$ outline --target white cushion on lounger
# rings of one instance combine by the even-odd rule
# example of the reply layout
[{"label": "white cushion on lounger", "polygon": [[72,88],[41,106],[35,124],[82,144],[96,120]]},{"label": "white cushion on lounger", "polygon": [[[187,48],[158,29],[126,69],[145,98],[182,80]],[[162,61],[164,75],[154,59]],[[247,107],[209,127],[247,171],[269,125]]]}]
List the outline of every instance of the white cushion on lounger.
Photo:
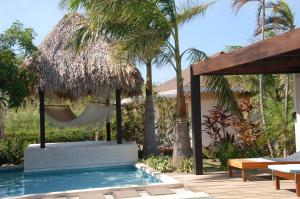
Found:
[{"label": "white cushion on lounger", "polygon": [[300,173],[300,164],[288,164],[284,165],[269,165],[268,168],[272,170],[277,171],[288,173]]},{"label": "white cushion on lounger", "polygon": [[274,160],[267,159],[263,158],[249,158],[250,161],[259,162],[274,162]]}]

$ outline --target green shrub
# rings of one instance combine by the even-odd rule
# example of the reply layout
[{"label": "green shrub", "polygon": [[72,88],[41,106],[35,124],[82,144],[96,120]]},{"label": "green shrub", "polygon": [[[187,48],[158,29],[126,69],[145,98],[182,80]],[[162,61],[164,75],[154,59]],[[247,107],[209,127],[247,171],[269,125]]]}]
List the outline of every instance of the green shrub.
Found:
[{"label": "green shrub", "polygon": [[17,137],[13,137],[2,139],[0,143],[0,154],[1,158],[0,161],[0,165],[5,164],[11,164],[18,165],[22,163],[23,162],[24,152],[28,145],[28,142],[24,139],[22,137],[16,136]]},{"label": "green shrub", "polygon": [[184,173],[192,173],[193,171],[193,159],[191,158],[189,159],[183,159],[179,168],[178,169],[179,172]]},{"label": "green shrub", "polygon": [[188,173],[192,173],[193,171],[193,159],[191,158],[182,160],[181,165],[178,169],[173,165],[171,156],[160,155],[158,156],[151,156],[146,159],[142,160],[141,161],[141,162],[154,169],[161,172],[166,173],[173,172]]},{"label": "green shrub", "polygon": [[142,160],[141,162],[158,171],[165,173],[169,172],[173,172],[177,170],[176,169],[173,165],[172,162],[171,157],[167,156],[151,156],[146,159]]},{"label": "green shrub", "polygon": [[227,169],[227,163],[228,159],[233,159],[238,157],[238,149],[235,143],[220,143],[216,148],[216,156],[218,160],[219,158],[220,164],[221,169]]}]

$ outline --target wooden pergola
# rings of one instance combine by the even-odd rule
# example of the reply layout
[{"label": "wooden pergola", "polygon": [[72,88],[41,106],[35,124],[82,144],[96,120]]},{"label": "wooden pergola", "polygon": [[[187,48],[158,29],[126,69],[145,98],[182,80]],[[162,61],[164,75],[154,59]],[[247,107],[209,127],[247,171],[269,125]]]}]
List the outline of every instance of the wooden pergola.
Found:
[{"label": "wooden pergola", "polygon": [[[193,152],[194,164],[194,174],[199,175],[203,174],[202,147],[201,111],[200,80],[200,76],[207,75],[233,75],[256,74],[277,74],[300,73],[300,28],[287,33],[262,41],[227,54],[221,54],[213,58],[202,61],[192,65],[190,68],[191,80],[192,120]],[[297,82],[294,84],[296,88],[297,93],[300,93],[300,78],[297,78]],[[300,120],[300,108],[296,108],[296,112],[299,113],[299,119],[297,116],[297,120]],[[296,134],[300,133],[300,128],[298,132],[296,128]]]}]

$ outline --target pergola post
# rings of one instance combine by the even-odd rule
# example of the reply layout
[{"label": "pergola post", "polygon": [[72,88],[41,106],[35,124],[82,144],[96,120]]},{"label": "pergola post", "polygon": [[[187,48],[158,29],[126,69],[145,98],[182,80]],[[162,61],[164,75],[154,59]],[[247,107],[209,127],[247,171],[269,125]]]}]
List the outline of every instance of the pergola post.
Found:
[{"label": "pergola post", "polygon": [[202,133],[201,128],[202,124],[201,119],[201,95],[200,91],[201,87],[200,82],[200,75],[194,76],[192,66],[190,68],[191,89],[191,102],[192,122],[192,137],[193,153],[194,173],[196,175],[203,175],[203,167],[202,146]]},{"label": "pergola post", "polygon": [[117,129],[117,144],[122,144],[122,124],[121,107],[121,92],[120,90],[116,90],[116,113]]},{"label": "pergola post", "polygon": [[44,91],[40,89],[39,88],[38,94],[39,92],[39,106],[40,122],[40,148],[45,148],[45,106]]},{"label": "pergola post", "polygon": [[111,131],[110,122],[108,121],[106,121],[106,141],[111,141]]},{"label": "pergola post", "polygon": [[294,99],[295,113],[295,132],[296,150],[297,152],[300,151],[300,73],[296,73],[295,75],[294,73]]}]

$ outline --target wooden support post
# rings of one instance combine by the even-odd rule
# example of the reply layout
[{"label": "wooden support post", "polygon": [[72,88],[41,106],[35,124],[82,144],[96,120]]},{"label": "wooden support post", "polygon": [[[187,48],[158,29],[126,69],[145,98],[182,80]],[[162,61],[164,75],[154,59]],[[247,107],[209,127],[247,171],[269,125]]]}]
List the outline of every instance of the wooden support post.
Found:
[{"label": "wooden support post", "polygon": [[111,132],[110,123],[108,120],[106,123],[106,141],[111,141]]},{"label": "wooden support post", "polygon": [[240,170],[242,171],[242,178],[244,182],[247,181],[247,171],[244,169]]},{"label": "wooden support post", "polygon": [[275,177],[275,188],[276,190],[280,190],[280,177],[276,176]]},{"label": "wooden support post", "polygon": [[228,175],[229,177],[233,177],[233,167],[232,167],[228,165]]},{"label": "wooden support post", "polygon": [[192,67],[190,67],[191,91],[191,99],[192,107],[191,105],[192,117],[192,138],[193,152],[194,172],[195,175],[203,175],[203,164],[202,149],[202,145],[201,118],[201,106],[200,85],[200,76],[194,76],[193,73]]},{"label": "wooden support post", "polygon": [[296,186],[296,193],[297,197],[300,197],[300,175],[296,173],[294,174],[294,178]]},{"label": "wooden support post", "polygon": [[117,144],[122,144],[122,123],[121,106],[121,92],[120,90],[116,90],[116,113],[117,129]]},{"label": "wooden support post", "polygon": [[43,92],[40,88],[39,90],[39,99],[40,103],[39,107],[40,121],[40,148],[45,148],[45,141],[46,143],[45,138],[45,107],[44,90]]}]

